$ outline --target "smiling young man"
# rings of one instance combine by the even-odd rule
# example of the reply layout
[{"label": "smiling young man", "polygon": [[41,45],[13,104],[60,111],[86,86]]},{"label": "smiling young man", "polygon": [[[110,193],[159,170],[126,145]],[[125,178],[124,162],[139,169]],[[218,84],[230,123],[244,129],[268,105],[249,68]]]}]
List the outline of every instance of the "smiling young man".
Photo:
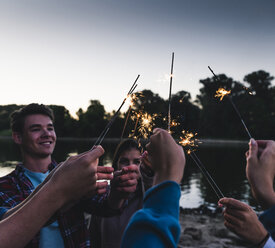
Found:
[{"label": "smiling young man", "polygon": [[[44,105],[40,104],[30,104],[25,107],[15,112],[11,115],[11,120],[12,136],[15,143],[19,145],[23,159],[13,172],[4,177],[0,178],[0,219],[5,217],[5,211],[16,206],[30,195],[38,185],[42,183],[48,175],[57,165],[52,159],[52,154],[54,150],[56,141],[56,136],[53,123],[54,117],[51,109]],[[98,191],[103,195],[95,195],[78,202],[69,208],[63,209],[57,212],[54,219],[43,228],[40,231],[26,247],[90,247],[91,239],[87,226],[87,222],[84,216],[84,212],[95,213],[104,216],[114,215],[120,213],[119,209],[125,200],[118,198],[110,200],[106,191],[107,182],[101,182],[102,190]],[[136,173],[130,173],[124,177],[124,191],[129,192],[134,191],[137,183],[137,177]],[[112,179],[111,173],[114,169],[106,167],[97,167],[97,179]],[[116,209],[109,208],[110,205]]]}]

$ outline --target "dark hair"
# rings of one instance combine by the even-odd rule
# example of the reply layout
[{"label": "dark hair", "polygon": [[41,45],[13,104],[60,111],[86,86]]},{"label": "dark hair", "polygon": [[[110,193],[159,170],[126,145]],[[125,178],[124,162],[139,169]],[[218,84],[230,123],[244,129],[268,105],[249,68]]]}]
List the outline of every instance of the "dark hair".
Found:
[{"label": "dark hair", "polygon": [[117,166],[118,161],[121,154],[126,151],[133,149],[135,149],[141,152],[141,148],[137,142],[135,140],[131,139],[127,139],[123,141],[117,146],[114,157],[112,164],[112,167],[116,170],[118,169]]},{"label": "dark hair", "polygon": [[21,133],[24,131],[23,130],[25,119],[28,115],[36,114],[40,114],[48,116],[53,122],[54,120],[54,115],[52,110],[47,106],[42,104],[41,104],[34,103],[30,104],[13,112],[10,116],[10,122],[11,128],[13,132],[17,132]]}]

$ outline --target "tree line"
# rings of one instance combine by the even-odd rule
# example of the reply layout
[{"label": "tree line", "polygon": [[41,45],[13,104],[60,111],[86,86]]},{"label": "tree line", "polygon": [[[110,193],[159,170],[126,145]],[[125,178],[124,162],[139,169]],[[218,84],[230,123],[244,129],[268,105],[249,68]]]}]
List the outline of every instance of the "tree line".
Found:
[{"label": "tree line", "polygon": [[[218,80],[213,77],[200,80],[199,82],[202,86],[198,95],[193,100],[189,92],[185,91],[180,91],[172,95],[171,102],[171,116],[175,124],[171,129],[175,137],[179,137],[182,130],[198,133],[198,138],[248,139],[247,134],[239,118],[229,100],[225,97],[222,101],[214,96],[217,90],[221,87],[231,91],[230,97],[236,106],[241,116],[253,137],[257,139],[274,139],[275,115],[275,88],[272,84],[274,77],[265,71],[261,70],[246,75],[243,80],[245,82],[239,82],[223,74],[218,75]],[[90,104],[86,110],[80,108],[77,112],[77,118],[73,118],[64,106],[50,105],[55,115],[55,127],[58,137],[70,137],[87,138],[98,137],[108,122],[116,112],[106,112],[104,106],[97,100],[91,100]],[[136,115],[147,113],[153,116],[155,113],[153,124],[158,127],[167,128],[167,123],[168,101],[158,95],[150,90],[144,90],[137,93],[137,97],[134,101],[124,133],[124,138],[131,134],[138,136],[141,120]],[[10,104],[12,105],[0,105],[0,136],[7,136],[11,134],[9,119],[9,115],[14,111],[24,106],[22,105]],[[120,137],[122,133],[123,127],[129,111],[124,113],[120,113],[110,130],[107,137]]]}]

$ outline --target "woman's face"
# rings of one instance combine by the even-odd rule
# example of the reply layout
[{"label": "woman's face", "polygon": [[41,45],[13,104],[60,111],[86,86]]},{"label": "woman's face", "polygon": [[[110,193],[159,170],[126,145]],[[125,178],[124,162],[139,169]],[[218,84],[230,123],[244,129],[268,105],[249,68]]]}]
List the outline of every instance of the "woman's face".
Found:
[{"label": "woman's face", "polygon": [[140,151],[134,148],[132,148],[132,149],[124,151],[120,156],[118,160],[118,168],[120,171],[123,167],[135,164],[136,165],[140,165],[141,160],[140,158],[141,154]]}]

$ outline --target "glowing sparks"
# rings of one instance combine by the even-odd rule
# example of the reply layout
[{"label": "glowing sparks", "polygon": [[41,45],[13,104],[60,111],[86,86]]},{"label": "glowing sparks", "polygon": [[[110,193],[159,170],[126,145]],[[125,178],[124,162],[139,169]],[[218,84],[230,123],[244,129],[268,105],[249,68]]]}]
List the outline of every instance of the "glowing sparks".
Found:
[{"label": "glowing sparks", "polygon": [[243,90],[244,89],[249,93],[247,94],[254,95],[255,95],[255,92],[250,91],[248,87],[247,89],[247,87],[243,86]]},{"label": "glowing sparks", "polygon": [[149,135],[152,131],[154,126],[154,122],[156,115],[151,115],[147,113],[146,113],[142,115],[140,119],[141,120],[139,129],[138,129],[143,138],[148,138]]},{"label": "glowing sparks", "polygon": [[198,146],[198,139],[196,139],[196,137],[197,133],[194,133],[183,130],[182,132],[183,136],[180,137],[180,139],[179,143],[181,146],[186,147],[188,148],[187,153],[190,154],[193,150],[194,152],[194,148]]},{"label": "glowing sparks", "polygon": [[172,120],[171,123],[171,127],[175,127],[181,124],[175,120]]},{"label": "glowing sparks", "polygon": [[[151,115],[147,113],[140,113],[140,112],[133,116],[133,120],[136,120],[135,128],[132,133],[134,137],[136,129],[137,127],[138,135],[137,136],[141,138],[147,139],[153,130],[153,128],[155,125],[154,121],[158,115],[156,114]],[[138,124],[139,124],[138,129],[137,126]]]},{"label": "glowing sparks", "polygon": [[215,97],[220,97],[220,101],[222,101],[225,96],[230,94],[231,92],[231,90],[228,91],[223,88],[219,88],[216,92]]},{"label": "glowing sparks", "polygon": [[131,94],[127,96],[125,104],[128,106],[129,106],[129,108],[133,106],[135,97],[136,97],[135,94]]}]

